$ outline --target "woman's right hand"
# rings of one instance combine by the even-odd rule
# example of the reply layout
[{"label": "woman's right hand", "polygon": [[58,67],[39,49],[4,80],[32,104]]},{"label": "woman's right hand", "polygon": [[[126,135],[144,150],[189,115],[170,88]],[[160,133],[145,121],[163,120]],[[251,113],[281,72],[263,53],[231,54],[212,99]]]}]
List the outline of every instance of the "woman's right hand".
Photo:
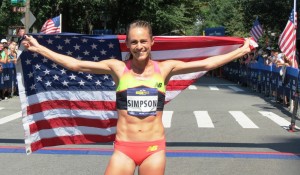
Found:
[{"label": "woman's right hand", "polygon": [[41,46],[35,38],[31,36],[26,35],[24,36],[25,38],[22,42],[22,43],[24,46],[26,48],[30,51],[34,52],[38,52],[39,47]]}]

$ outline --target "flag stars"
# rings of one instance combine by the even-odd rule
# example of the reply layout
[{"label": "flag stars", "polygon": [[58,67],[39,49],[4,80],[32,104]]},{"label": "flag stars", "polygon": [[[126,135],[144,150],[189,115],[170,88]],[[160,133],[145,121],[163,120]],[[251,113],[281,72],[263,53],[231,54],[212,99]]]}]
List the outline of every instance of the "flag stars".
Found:
[{"label": "flag stars", "polygon": [[102,51],[99,52],[103,55],[106,55],[107,50],[106,52],[103,48]]},{"label": "flag stars", "polygon": [[96,49],[97,49],[97,45],[93,43],[91,46],[93,50]]},{"label": "flag stars", "polygon": [[55,38],[57,39],[62,38],[58,35],[56,35]]},{"label": "flag stars", "polygon": [[71,80],[76,80],[76,76],[73,74],[69,76]]},{"label": "flag stars", "polygon": [[67,53],[66,51],[67,55],[72,55],[72,53],[74,53],[69,50]]},{"label": "flag stars", "polygon": [[45,75],[49,75],[50,73],[51,72],[47,69],[44,71],[43,71]]},{"label": "flag stars", "polygon": [[114,49],[114,44],[110,43],[109,45],[108,43],[108,47],[112,49],[113,47]]},{"label": "flag stars", "polygon": [[53,84],[49,81],[48,81],[44,84],[48,87],[52,85]]},{"label": "flag stars", "polygon": [[66,74],[66,70],[64,69],[59,70],[61,71],[61,74]]},{"label": "flag stars", "polygon": [[89,53],[91,53],[86,50],[84,53],[83,51],[84,55],[89,55]]},{"label": "flag stars", "polygon": [[33,77],[33,73],[31,71],[28,75],[29,78],[32,78]]},{"label": "flag stars", "polygon": [[63,86],[68,86],[69,82],[68,82],[64,80],[63,83],[62,81]]},{"label": "flag stars", "polygon": [[57,68],[57,64],[55,63],[54,62],[51,66],[53,67],[51,68]]},{"label": "flag stars", "polygon": [[98,41],[101,43],[105,42],[105,40],[101,39]]},{"label": "flag stars", "polygon": [[111,59],[115,59],[116,57],[112,55],[110,58]]},{"label": "flag stars", "polygon": [[70,42],[71,40],[67,38],[67,39],[64,40],[65,44],[70,44]]},{"label": "flag stars", "polygon": [[99,61],[99,57],[95,55],[94,58],[93,56],[94,61]]},{"label": "flag stars", "polygon": [[79,60],[83,59],[82,58],[82,57],[78,55],[76,58]]},{"label": "flag stars", "polygon": [[59,81],[59,78],[56,74],[55,76],[54,74],[53,79]]},{"label": "flag stars", "polygon": [[87,43],[88,40],[84,38],[83,40],[82,38],[82,43]]},{"label": "flag stars", "polygon": [[34,58],[38,57],[38,54],[36,53],[34,53],[32,54]]},{"label": "flag stars", "polygon": [[37,64],[35,66],[36,71],[37,69],[40,70],[41,70],[41,65]]},{"label": "flag stars", "polygon": [[108,75],[104,75],[104,80],[107,79],[109,79],[109,76]]},{"label": "flag stars", "polygon": [[86,83],[82,80],[79,82],[78,82],[80,86],[84,86],[85,84]]},{"label": "flag stars", "polygon": [[96,86],[101,86],[102,84],[102,82],[98,80],[94,83],[96,83]]},{"label": "flag stars", "polygon": [[77,45],[73,46],[75,50],[80,50],[80,45],[75,44]]},{"label": "flag stars", "polygon": [[50,39],[50,37],[47,41],[48,44],[53,44],[53,40]]},{"label": "flag stars", "polygon": [[90,80],[92,80],[92,77],[94,77],[90,74],[89,73],[86,77]]},{"label": "flag stars", "polygon": [[33,84],[30,86],[31,91],[32,90],[35,90],[37,88],[35,86],[37,85]]},{"label": "flag stars", "polygon": [[44,57],[42,60],[43,63],[47,63],[48,61],[48,59]]},{"label": "flag stars", "polygon": [[113,87],[114,85],[115,87],[115,82],[113,81],[111,81]]},{"label": "flag stars", "polygon": [[57,47],[58,50],[63,50],[63,46],[59,45]]},{"label": "flag stars", "polygon": [[37,38],[42,39],[44,37],[42,35],[38,35]]},{"label": "flag stars", "polygon": [[28,59],[25,61],[27,65],[30,65],[31,64],[31,60]]},{"label": "flag stars", "polygon": [[42,81],[42,78],[39,76],[37,76],[36,80],[38,81],[36,82]]}]

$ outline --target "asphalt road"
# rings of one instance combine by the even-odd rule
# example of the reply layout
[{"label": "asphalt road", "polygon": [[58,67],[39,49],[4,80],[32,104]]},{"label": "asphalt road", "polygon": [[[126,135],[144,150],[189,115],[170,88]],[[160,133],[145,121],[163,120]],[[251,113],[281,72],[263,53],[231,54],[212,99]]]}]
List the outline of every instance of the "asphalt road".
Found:
[{"label": "asphalt road", "polygon": [[[289,126],[290,114],[287,109],[249,89],[219,78],[201,77],[199,81],[179,95],[165,107],[164,120],[167,142],[167,160],[166,175],[173,175],[228,175],[254,175],[300,175],[300,132],[289,132],[284,128]],[[112,152],[112,143],[102,144],[70,145],[46,148],[30,155],[25,155],[24,144],[24,134],[20,112],[21,108],[18,96],[0,103],[0,174],[11,175],[35,175],[39,174],[50,175],[54,174],[75,175],[86,175],[103,174]],[[300,127],[300,120],[295,122]]]}]

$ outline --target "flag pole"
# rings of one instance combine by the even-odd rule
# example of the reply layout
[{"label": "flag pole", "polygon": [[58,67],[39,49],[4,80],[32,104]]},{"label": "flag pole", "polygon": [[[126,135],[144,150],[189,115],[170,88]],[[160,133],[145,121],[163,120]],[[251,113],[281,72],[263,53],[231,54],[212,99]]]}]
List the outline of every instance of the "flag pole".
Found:
[{"label": "flag pole", "polygon": [[60,12],[60,33],[62,33],[62,14]]},{"label": "flag pole", "polygon": [[[299,102],[299,87],[298,82],[299,84],[299,80],[300,72],[298,67],[298,75],[296,80],[296,84],[295,101],[294,99],[293,104],[291,104],[293,107],[291,119],[291,123],[289,127],[289,132],[294,132],[298,129],[296,129],[296,125],[295,123],[296,121]],[[297,6],[297,0],[294,0],[294,15],[295,13],[294,18],[294,23],[295,21],[297,22],[299,20],[296,20],[297,16],[297,11],[296,4]],[[296,50],[293,56],[293,64],[292,62],[293,67],[295,66],[295,62],[296,56],[297,47],[296,43],[297,37],[295,41],[295,46]],[[297,36],[297,27],[294,28],[295,36]],[[298,25],[296,24],[295,24],[296,26]]]}]

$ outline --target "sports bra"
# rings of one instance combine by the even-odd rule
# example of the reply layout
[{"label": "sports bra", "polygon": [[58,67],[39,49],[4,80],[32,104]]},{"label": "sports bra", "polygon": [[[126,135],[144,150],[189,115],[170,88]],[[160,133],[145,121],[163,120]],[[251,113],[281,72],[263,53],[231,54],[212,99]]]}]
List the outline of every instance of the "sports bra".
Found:
[{"label": "sports bra", "polygon": [[151,61],[154,65],[154,72],[152,76],[148,78],[144,79],[140,79],[136,77],[130,72],[131,68],[132,60],[127,60],[125,68],[123,74],[120,78],[116,91],[116,105],[117,109],[122,110],[127,110],[128,115],[144,117],[152,115],[155,116],[157,111],[162,111],[164,107],[166,87],[165,88],[164,80],[162,76],[157,61]]}]

